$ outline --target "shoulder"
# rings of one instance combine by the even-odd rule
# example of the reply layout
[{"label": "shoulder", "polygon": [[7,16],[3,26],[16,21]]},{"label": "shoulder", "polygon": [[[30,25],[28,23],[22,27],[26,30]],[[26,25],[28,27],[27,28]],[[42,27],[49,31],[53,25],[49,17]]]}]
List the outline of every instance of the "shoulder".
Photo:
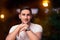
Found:
[{"label": "shoulder", "polygon": [[42,32],[43,30],[42,26],[41,25],[32,23],[31,27],[32,25],[31,29],[32,31],[37,32]]},{"label": "shoulder", "polygon": [[18,26],[19,25],[15,25],[10,28],[9,33],[13,32]]},{"label": "shoulder", "polygon": [[10,28],[15,28],[19,25],[15,25]]},{"label": "shoulder", "polygon": [[34,24],[36,28],[37,27],[42,27],[42,26],[38,24]]},{"label": "shoulder", "polygon": [[33,28],[42,28],[42,26],[38,24],[31,23],[31,26],[33,26]]}]

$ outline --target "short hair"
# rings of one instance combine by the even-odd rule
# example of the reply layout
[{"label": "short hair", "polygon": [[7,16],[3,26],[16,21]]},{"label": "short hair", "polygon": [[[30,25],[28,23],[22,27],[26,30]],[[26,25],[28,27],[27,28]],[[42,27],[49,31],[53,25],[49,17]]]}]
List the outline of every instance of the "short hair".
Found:
[{"label": "short hair", "polygon": [[32,12],[31,8],[27,7],[24,7],[20,9],[20,13],[18,14],[20,14],[22,10],[29,10],[32,16]]}]

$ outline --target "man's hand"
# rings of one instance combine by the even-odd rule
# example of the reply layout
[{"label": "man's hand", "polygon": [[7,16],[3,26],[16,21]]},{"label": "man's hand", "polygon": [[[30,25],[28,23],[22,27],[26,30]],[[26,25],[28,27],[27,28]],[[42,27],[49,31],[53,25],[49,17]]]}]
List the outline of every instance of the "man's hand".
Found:
[{"label": "man's hand", "polygon": [[19,35],[20,31],[26,30],[25,29],[29,26],[26,24],[19,24],[21,25],[17,25],[19,26],[12,32],[7,35],[6,40],[15,40],[16,39],[16,35],[20,36]]},{"label": "man's hand", "polygon": [[30,26],[27,24],[22,24],[23,26],[20,31],[24,31]]}]

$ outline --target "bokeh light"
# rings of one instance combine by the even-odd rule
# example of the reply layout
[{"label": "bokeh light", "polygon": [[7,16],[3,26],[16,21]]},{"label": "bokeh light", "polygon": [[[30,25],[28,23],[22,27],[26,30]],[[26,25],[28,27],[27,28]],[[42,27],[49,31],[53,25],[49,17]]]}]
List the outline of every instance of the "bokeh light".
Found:
[{"label": "bokeh light", "polygon": [[44,0],[42,4],[43,4],[44,7],[48,7],[49,0],[48,2],[48,0]]},{"label": "bokeh light", "polygon": [[5,15],[4,17],[4,14],[1,14],[0,17],[2,19],[4,19]]}]

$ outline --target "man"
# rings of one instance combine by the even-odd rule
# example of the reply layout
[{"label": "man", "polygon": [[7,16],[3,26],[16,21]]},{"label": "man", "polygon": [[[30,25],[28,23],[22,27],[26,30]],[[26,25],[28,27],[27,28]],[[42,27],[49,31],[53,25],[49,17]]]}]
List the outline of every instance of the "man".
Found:
[{"label": "man", "polygon": [[20,11],[19,15],[19,19],[21,19],[21,24],[20,24],[13,26],[12,27],[9,32],[8,37],[7,35],[6,40],[41,40],[42,31],[42,27],[40,25],[36,24],[30,22],[32,18],[32,13],[30,8],[22,8]]}]

